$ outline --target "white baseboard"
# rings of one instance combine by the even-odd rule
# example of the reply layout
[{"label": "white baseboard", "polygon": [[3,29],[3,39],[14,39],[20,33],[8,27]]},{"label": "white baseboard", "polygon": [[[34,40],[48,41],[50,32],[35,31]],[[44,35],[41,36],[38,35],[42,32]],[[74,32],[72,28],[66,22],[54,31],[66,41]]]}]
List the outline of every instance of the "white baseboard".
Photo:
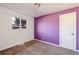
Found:
[{"label": "white baseboard", "polygon": [[[44,41],[36,39],[35,40],[48,44],[59,47],[60,47],[62,46],[58,45],[51,43]],[[72,50],[78,52],[79,52],[79,50]],[[63,46],[62,48],[64,48]],[[70,48],[69,50],[71,50]],[[66,47],[66,49],[67,49],[67,48]]]},{"label": "white baseboard", "polygon": [[73,50],[78,52],[79,52],[79,50]]},{"label": "white baseboard", "polygon": [[53,44],[48,42],[36,39],[35,40],[48,44],[59,47],[62,47],[59,45]]},{"label": "white baseboard", "polygon": [[20,42],[19,42],[15,44],[10,45],[3,48],[0,48],[0,51],[2,51],[15,46],[20,45],[24,45],[25,42],[28,42],[35,39],[29,39],[31,40]]}]

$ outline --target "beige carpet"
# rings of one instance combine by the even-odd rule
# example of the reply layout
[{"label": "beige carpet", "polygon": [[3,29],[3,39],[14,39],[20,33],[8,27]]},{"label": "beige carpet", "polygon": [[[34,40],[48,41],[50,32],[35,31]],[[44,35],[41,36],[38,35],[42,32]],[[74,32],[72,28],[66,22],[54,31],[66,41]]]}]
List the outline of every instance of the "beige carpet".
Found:
[{"label": "beige carpet", "polygon": [[79,55],[79,52],[77,52],[67,49],[58,47],[44,43],[40,42],[36,42],[36,43],[32,45],[29,47],[27,47],[22,51],[16,54],[19,55]]}]

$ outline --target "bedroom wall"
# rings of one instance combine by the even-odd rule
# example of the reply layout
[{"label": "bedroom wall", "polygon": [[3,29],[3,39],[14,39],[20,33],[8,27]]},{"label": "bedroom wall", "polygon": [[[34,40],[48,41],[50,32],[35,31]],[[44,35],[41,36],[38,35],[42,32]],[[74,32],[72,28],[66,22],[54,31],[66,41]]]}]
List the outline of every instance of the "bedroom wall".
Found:
[{"label": "bedroom wall", "polygon": [[79,21],[79,7],[74,7],[76,8],[73,8],[61,11],[54,13],[53,13],[46,15],[38,17],[35,18],[35,32],[34,30],[35,34],[35,39],[36,39],[44,41],[58,45],[59,45],[59,15],[67,13],[74,12],[74,11],[77,12],[77,25],[76,23],[77,27],[77,36],[76,49],[79,50],[79,23],[78,25]]},{"label": "bedroom wall", "polygon": [[[19,44],[21,44],[28,41],[33,40],[34,40],[34,18],[27,15],[24,15],[10,10],[0,7],[0,50],[1,50],[15,46]],[[12,16],[19,17],[27,20],[27,28],[25,29],[12,29],[12,19],[11,18]]]}]

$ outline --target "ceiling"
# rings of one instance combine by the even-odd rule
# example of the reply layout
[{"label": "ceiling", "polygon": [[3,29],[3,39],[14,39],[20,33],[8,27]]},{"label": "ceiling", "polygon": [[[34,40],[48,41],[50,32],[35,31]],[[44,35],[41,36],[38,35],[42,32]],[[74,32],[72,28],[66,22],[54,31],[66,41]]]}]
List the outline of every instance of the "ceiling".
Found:
[{"label": "ceiling", "polygon": [[34,8],[34,3],[0,3],[0,6],[14,11],[27,15],[34,17],[36,17],[48,14],[60,11],[71,8],[76,7],[78,7],[79,5],[79,3],[39,3],[41,4],[39,8]]}]

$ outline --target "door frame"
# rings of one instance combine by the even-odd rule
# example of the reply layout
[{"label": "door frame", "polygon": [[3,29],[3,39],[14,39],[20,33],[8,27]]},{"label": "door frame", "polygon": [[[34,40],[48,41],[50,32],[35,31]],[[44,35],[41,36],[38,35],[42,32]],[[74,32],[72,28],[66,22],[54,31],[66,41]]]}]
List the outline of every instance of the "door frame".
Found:
[{"label": "door frame", "polygon": [[[75,28],[76,26],[75,30],[75,34],[74,45],[74,49],[70,49],[72,50],[76,50],[76,44],[77,36],[76,38],[77,34],[76,30],[77,31],[76,29],[77,27],[76,23],[77,19],[76,12],[69,12],[71,13],[75,13],[76,18],[75,23]],[[60,36],[61,36],[60,33],[61,33],[61,29],[60,24],[61,26],[61,21],[60,16],[63,15],[65,14],[62,14],[60,15],[59,16],[59,46],[62,47],[61,43],[62,45],[62,40]],[[66,14],[70,14],[68,13],[64,13]],[[65,48],[65,47],[64,46],[64,48]],[[68,49],[68,48],[67,47],[67,49]]]}]

